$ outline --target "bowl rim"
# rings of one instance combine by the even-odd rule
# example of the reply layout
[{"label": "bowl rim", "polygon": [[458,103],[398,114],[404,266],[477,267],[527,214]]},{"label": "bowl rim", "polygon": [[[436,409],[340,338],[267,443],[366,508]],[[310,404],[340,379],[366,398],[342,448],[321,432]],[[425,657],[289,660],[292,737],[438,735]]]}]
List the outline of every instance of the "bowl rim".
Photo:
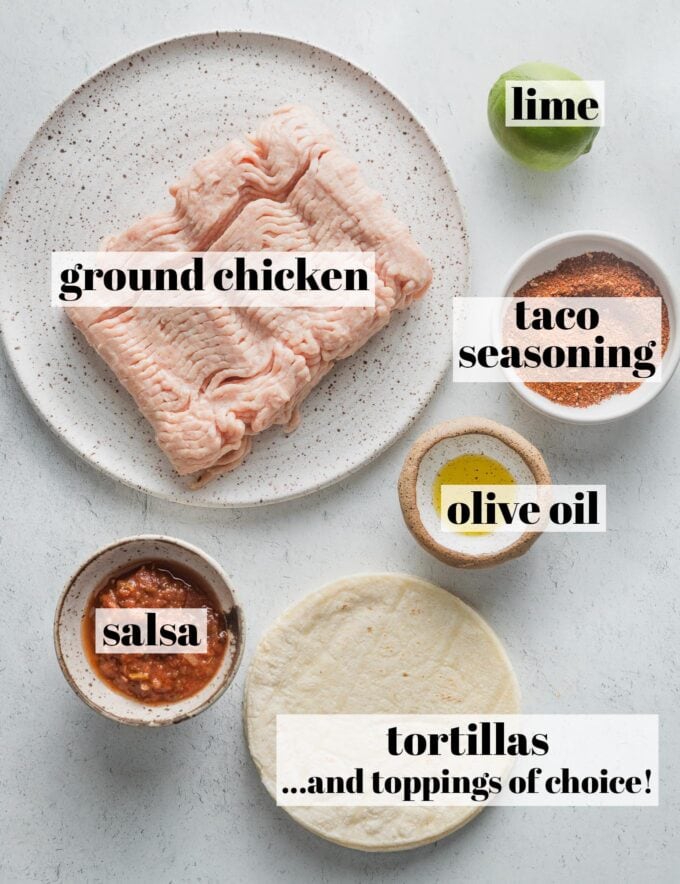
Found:
[{"label": "bowl rim", "polygon": [[512,265],[503,278],[501,293],[502,298],[512,297],[511,283],[530,260],[549,248],[558,244],[578,239],[590,239],[604,250],[607,246],[615,253],[618,244],[639,257],[654,269],[650,275],[663,291],[668,308],[670,328],[669,345],[663,357],[664,372],[661,381],[650,386],[652,390],[645,399],[640,400],[634,396],[619,397],[623,405],[616,413],[604,416],[596,412],[557,404],[526,387],[522,382],[508,380],[508,384],[516,395],[537,412],[560,422],[579,425],[600,425],[612,422],[636,412],[656,398],[671,380],[680,361],[680,298],[668,275],[651,252],[626,237],[600,229],[580,229],[563,232],[540,241],[523,253]]},{"label": "bowl rim", "polygon": [[478,554],[454,550],[439,543],[425,527],[417,501],[417,484],[421,462],[430,450],[445,439],[468,435],[485,435],[494,437],[513,450],[525,463],[533,475],[537,485],[552,485],[552,477],[540,450],[519,433],[513,429],[490,419],[478,416],[469,416],[436,424],[417,438],[406,456],[398,480],[398,496],[403,517],[407,527],[418,543],[428,552],[444,563],[454,567],[467,569],[491,567],[521,556],[536,542],[543,532],[523,532],[516,540],[496,551]]},{"label": "bowl rim", "polygon": [[[233,681],[242,661],[245,642],[245,622],[242,608],[238,602],[232,581],[218,562],[198,547],[186,541],[163,534],[142,534],[123,537],[98,549],[76,568],[66,582],[57,602],[53,624],[53,638],[57,659],[62,672],[67,682],[76,695],[87,705],[103,716],[119,723],[131,726],[150,727],[162,727],[178,723],[194,717],[207,709],[221,697]],[[67,666],[61,644],[62,613],[66,601],[76,581],[83,571],[104,554],[121,546],[140,541],[163,542],[179,547],[197,555],[216,571],[231,593],[234,603],[233,610],[237,621],[236,647],[232,666],[214,692],[198,706],[183,713],[166,719],[149,721],[139,718],[120,715],[98,704],[80,688]]]}]

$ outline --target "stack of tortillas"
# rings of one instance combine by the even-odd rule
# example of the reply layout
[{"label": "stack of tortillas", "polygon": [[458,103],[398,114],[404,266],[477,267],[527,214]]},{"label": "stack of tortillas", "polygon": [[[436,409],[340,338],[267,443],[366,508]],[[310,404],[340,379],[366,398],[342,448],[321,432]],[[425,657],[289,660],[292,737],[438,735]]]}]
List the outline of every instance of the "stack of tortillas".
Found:
[{"label": "stack of tortillas", "polygon": [[[358,575],[333,583],[289,609],[261,640],[250,669],[246,691],[245,715],[246,731],[251,754],[270,795],[276,796],[276,714],[379,714],[518,713],[519,692],[512,667],[496,635],[479,615],[450,592],[405,574]],[[298,823],[324,838],[355,849],[379,851],[406,849],[429,843],[461,827],[481,810],[476,807],[294,807],[285,808]]]}]

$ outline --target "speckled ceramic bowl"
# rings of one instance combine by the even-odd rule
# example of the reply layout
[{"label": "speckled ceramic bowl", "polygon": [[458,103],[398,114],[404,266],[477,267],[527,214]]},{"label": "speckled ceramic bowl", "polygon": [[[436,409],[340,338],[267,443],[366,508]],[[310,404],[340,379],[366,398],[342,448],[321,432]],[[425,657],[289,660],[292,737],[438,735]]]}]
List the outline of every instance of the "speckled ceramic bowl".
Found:
[{"label": "speckled ceramic bowl", "polygon": [[[205,710],[221,696],[232,681],[241,661],[244,639],[244,624],[241,609],[237,604],[229,580],[216,562],[191,544],[164,536],[143,535],[121,540],[101,549],[81,565],[69,581],[59,600],[54,620],[54,640],[58,660],[67,681],[80,698],[99,713],[121,723],[132,725],[159,726],[173,724],[196,715]],[[196,694],[184,700],[168,704],[143,704],[112,690],[94,671],[82,643],[82,624],[88,602],[93,592],[110,577],[124,572],[136,564],[155,560],[187,569],[194,573],[213,591],[227,616],[231,637],[229,648],[218,671],[208,684]]]},{"label": "speckled ceramic bowl", "polygon": [[500,462],[511,474],[518,485],[550,485],[551,477],[541,453],[522,436],[510,428],[481,417],[467,417],[437,425],[418,438],[407,455],[399,478],[398,489],[402,512],[407,526],[420,545],[444,563],[461,568],[480,568],[493,566],[522,555],[536,542],[541,532],[491,532],[482,536],[443,531],[432,498],[432,488],[439,470],[448,461],[465,454],[484,454]]}]

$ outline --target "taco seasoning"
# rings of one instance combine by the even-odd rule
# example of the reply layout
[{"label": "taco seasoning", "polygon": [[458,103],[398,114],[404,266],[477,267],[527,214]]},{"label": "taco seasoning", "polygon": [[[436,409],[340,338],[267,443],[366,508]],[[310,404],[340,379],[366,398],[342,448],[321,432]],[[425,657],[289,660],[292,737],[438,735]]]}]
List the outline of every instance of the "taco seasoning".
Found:
[{"label": "taco seasoning", "polygon": [[[226,617],[213,593],[194,575],[177,571],[162,563],[151,562],[139,565],[122,575],[111,578],[104,586],[94,592],[88,604],[83,621],[82,638],[87,655],[96,674],[113,689],[135,700],[148,704],[174,703],[192,696],[203,688],[217,674],[229,645],[230,632]],[[207,608],[207,653],[130,654],[95,653],[95,609],[100,608]]]},{"label": "taco seasoning", "polygon": [[[662,297],[658,286],[651,277],[635,264],[604,251],[594,251],[563,260],[554,269],[532,279],[513,294],[518,298],[541,297]],[[614,396],[631,392],[639,387],[640,383],[606,382],[525,382],[526,386],[548,399],[561,405],[583,408],[599,403]],[[667,305],[662,303],[662,317],[661,354],[665,353],[669,343],[670,329]]]}]

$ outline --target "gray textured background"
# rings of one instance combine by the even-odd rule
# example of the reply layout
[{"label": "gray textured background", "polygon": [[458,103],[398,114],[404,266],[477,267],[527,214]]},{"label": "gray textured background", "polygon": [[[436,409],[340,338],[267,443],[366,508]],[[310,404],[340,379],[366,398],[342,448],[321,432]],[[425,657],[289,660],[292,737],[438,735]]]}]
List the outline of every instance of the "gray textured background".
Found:
[{"label": "gray textured background", "polygon": [[[671,881],[678,864],[678,623],[677,580],[679,376],[649,408],[611,427],[582,429],[559,426],[532,413],[505,389],[445,385],[409,436],[349,481],[298,502],[242,512],[201,511],[159,502],[116,484],[77,459],[38,420],[2,363],[0,536],[2,600],[0,789],[3,881],[411,881]],[[675,81],[680,15],[672,2],[533,2],[302,2],[113,2],[107,0],[5,3],[0,10],[0,68],[4,130],[0,151],[2,183],[43,117],[80,81],[127,52],[180,33],[219,29],[266,30],[318,43],[368,68],[412,107],[444,150],[468,214],[475,292],[493,295],[511,261],[537,240],[564,230],[591,227],[614,230],[650,248],[677,282],[680,265],[678,250],[679,120]],[[319,584],[349,573],[381,569],[407,570],[453,589],[485,615],[504,641],[517,670],[527,712],[658,712],[662,717],[662,805],[657,809],[490,809],[457,835],[409,854],[365,856],[324,843],[294,825],[266,796],[246,754],[239,707],[246,667],[259,636],[275,615]],[[55,660],[50,632],[56,598],[73,568],[97,547],[117,537],[144,531],[165,532],[196,542],[223,563],[236,582],[249,624],[249,646],[238,680],[213,710],[175,729],[149,732],[124,728],[96,716],[69,691]],[[609,484],[609,530],[606,535],[544,536],[525,558],[485,573],[456,573],[425,556],[402,527],[394,484],[405,451],[417,433],[438,420],[473,413],[494,417],[517,428],[542,449],[557,481]],[[534,57],[552,60],[607,82],[608,121],[590,156],[558,175],[538,176],[513,165],[493,144],[485,119],[486,91],[502,70]]]}]

